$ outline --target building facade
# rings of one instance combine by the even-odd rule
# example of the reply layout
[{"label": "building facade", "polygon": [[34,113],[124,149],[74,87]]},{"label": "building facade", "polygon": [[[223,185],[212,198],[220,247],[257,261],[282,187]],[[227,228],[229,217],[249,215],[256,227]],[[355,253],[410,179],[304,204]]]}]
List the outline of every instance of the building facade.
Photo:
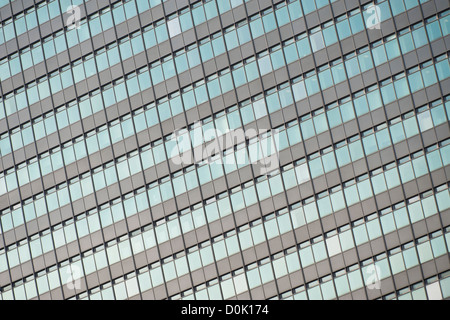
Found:
[{"label": "building facade", "polygon": [[450,9],[448,0],[211,0],[89,0],[0,1],[0,299],[388,299],[448,299],[450,295],[450,63]]}]

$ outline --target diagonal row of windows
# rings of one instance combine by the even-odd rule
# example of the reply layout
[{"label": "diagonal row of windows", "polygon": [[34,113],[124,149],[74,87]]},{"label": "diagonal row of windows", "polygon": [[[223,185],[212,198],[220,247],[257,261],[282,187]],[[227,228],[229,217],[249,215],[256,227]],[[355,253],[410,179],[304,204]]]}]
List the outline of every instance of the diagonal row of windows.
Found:
[{"label": "diagonal row of windows", "polygon": [[[409,113],[390,122],[390,126],[380,125],[376,131],[370,130],[363,133],[359,139],[351,138],[347,142],[339,143],[334,148],[326,148],[319,154],[314,154],[308,157],[308,164],[305,160],[297,162],[297,167],[295,171],[288,166],[282,167],[286,189],[309,181],[311,176],[315,178],[370,155],[375,151],[384,149],[393,143],[398,143],[414,136],[433,127],[432,119],[435,125],[442,123],[442,114],[444,110],[442,104],[434,104],[430,110],[424,110],[416,117]],[[143,168],[148,170],[155,162],[152,155],[152,149],[144,148],[141,152],[141,161],[138,154],[130,154],[129,159],[123,158],[117,164],[118,176],[114,167],[107,163],[103,171],[99,168],[94,171],[92,176],[94,184],[87,177],[81,180],[83,193],[76,193],[80,196],[103,188],[138,172]],[[226,151],[223,156],[223,161],[200,165],[197,169],[201,177],[199,181],[201,185],[218,178],[224,174],[228,174],[248,164],[251,158],[250,151],[255,150],[259,155],[267,142],[262,140],[260,144],[249,143],[248,148]],[[71,198],[73,202],[78,198],[74,195],[69,197],[68,187],[64,184],[55,189],[48,190],[46,198],[37,195],[34,202],[25,206],[25,221],[29,221],[55,209],[58,204],[57,198],[60,197],[60,206],[64,206]],[[278,132],[277,147],[280,152],[301,142],[299,125],[290,123],[285,129]],[[178,176],[183,172],[175,173],[175,196],[197,187],[197,183],[192,183],[192,178],[195,174],[195,167],[191,166],[185,170],[185,178]],[[24,223],[22,209],[20,208],[11,213],[2,212],[3,233]],[[442,152],[442,158],[434,152],[428,158],[432,172],[438,167],[448,165],[448,152]],[[165,191],[170,184],[166,182],[167,187],[156,186],[152,188],[157,196],[153,198],[152,206],[169,199],[172,192],[164,195]],[[424,160],[414,160],[414,169],[417,177],[424,175],[422,163],[425,159],[417,157]],[[29,171],[38,171],[32,164],[16,172],[22,177],[28,177]],[[377,182],[374,186],[375,194],[382,192],[386,187],[386,182],[377,178]],[[398,181],[398,174],[391,175],[395,172],[391,170],[392,174],[387,175],[388,186],[393,186]],[[404,170],[402,177],[404,183],[414,178],[410,168]],[[138,207],[140,212],[146,206],[139,200]],[[45,198],[52,204],[47,212],[45,202]],[[247,161],[241,163],[242,158]],[[251,145],[258,146],[252,149]],[[53,160],[49,156],[48,161]]]},{"label": "diagonal row of windows", "polygon": [[[200,63],[199,58],[204,62],[225,52],[225,43],[228,50],[257,37],[250,33],[249,27],[261,19],[253,19],[250,23],[228,32],[224,37],[215,37],[209,42],[202,44],[199,51],[193,48],[186,54],[182,54],[153,68],[150,77],[153,81],[141,88],[143,90],[149,87],[151,83],[156,84],[175,75],[175,65],[178,73],[187,70],[189,62],[191,68]],[[114,45],[107,52],[99,51],[97,56],[87,56],[84,61],[79,60],[73,70],[75,83],[95,73],[97,63],[99,72],[110,66],[119,63],[119,50],[122,56],[122,61],[144,50],[144,44],[147,49],[168,38],[166,31],[165,36],[157,37],[153,28],[144,33],[143,36],[137,35],[129,42],[125,37],[118,46]],[[285,50],[290,54],[286,59],[288,63],[311,53],[309,41],[304,35],[299,37],[298,46],[299,53],[294,52],[291,46]],[[5,100],[6,116],[24,108],[27,103],[25,92],[19,91],[14,102],[14,96]],[[429,24],[428,31],[431,41],[435,39],[440,35],[448,33],[448,16],[441,19],[443,34],[438,21],[432,22],[433,18],[426,20]],[[49,48],[44,56],[54,55],[57,50],[62,51],[66,49],[65,42],[60,36],[58,42],[48,41],[44,44]],[[57,91],[72,85],[73,81],[67,70],[61,80],[63,85],[55,78],[51,84],[52,91]],[[419,25],[414,26],[414,39],[422,39],[416,43],[416,48],[426,44],[427,37],[423,34],[425,29]],[[388,49],[390,59],[400,55],[399,48],[392,42]],[[376,50],[375,63],[377,65],[387,61],[384,51]],[[278,65],[283,59],[279,52],[272,54],[273,69],[279,69]],[[1,74],[6,78],[9,73],[8,63],[0,63]],[[407,42],[408,46],[401,47],[403,54],[413,49],[407,39],[399,43]],[[37,99],[43,100],[46,96],[45,82],[41,79],[42,92],[43,96]],[[37,91],[41,90],[35,90],[34,94],[31,90],[32,97],[28,97],[30,104],[35,103]],[[17,56],[14,70],[14,74],[20,72],[20,64]],[[32,61],[30,51],[24,57],[23,61]],[[353,27],[353,35],[365,29]],[[43,54],[36,51],[37,57],[41,57],[38,61],[43,59]],[[351,31],[340,38],[345,38],[352,35]],[[320,36],[327,33],[319,29]],[[132,88],[139,88],[136,82]],[[345,18],[340,24],[349,20]],[[310,39],[313,45],[313,34]],[[254,27],[255,31],[261,28]],[[440,15],[445,16],[448,12]],[[268,71],[264,69],[263,73]]]},{"label": "diagonal row of windows", "polygon": [[[233,119],[233,113],[238,115],[237,111],[216,118],[214,122],[209,122],[180,134],[178,140],[171,138],[163,144],[154,144],[152,148],[145,150],[141,149],[139,153],[130,155],[128,160],[124,159],[116,163],[118,176],[113,165],[105,164],[105,170],[94,170],[95,174],[100,180],[94,184],[96,191],[139,172],[140,168],[147,169],[168,159],[175,159],[182,151],[186,152],[206,142],[211,138],[207,131],[216,128],[220,129],[219,133],[214,132],[214,136],[220,136],[232,129],[242,127],[241,123],[228,125],[227,119]],[[423,131],[427,130],[446,121],[444,106],[440,105],[415,117],[405,119],[406,129],[399,124],[392,124],[395,129],[390,130],[382,125],[376,128],[376,132],[364,132],[364,137],[353,139],[349,149],[335,147],[336,151],[323,157],[326,164],[325,171],[320,157],[310,156],[309,161],[312,178],[316,177],[337,168],[336,161],[337,156],[339,167],[392,145],[412,136],[419,134],[419,128]],[[4,194],[39,178],[42,172],[43,176],[70,164],[87,156],[87,151],[92,154],[100,150],[100,146],[106,147],[109,143],[108,131],[104,130],[95,135],[91,136],[74,144],[31,163],[22,165],[16,170],[9,170],[4,177],[0,177],[0,194]],[[311,118],[301,119],[300,125],[293,126],[274,139],[276,149],[271,149],[270,154],[281,150],[328,130],[325,113],[320,113]],[[258,148],[241,149],[244,154],[236,153],[236,162],[233,158],[232,165],[238,163],[242,166],[255,163],[263,157],[262,145],[255,144]],[[128,121],[131,125],[131,118],[121,124],[110,127],[111,137],[122,137],[121,130]],[[223,172],[222,165],[218,162],[211,171],[216,178]],[[208,170],[201,175],[201,182],[205,183],[212,177]],[[355,100],[355,106],[361,105],[360,101],[367,105],[364,95]],[[232,170],[237,170],[237,166],[233,167],[224,167],[228,174]],[[126,137],[136,134],[131,129]],[[108,172],[106,180],[102,172]],[[390,83],[387,87],[398,88]],[[196,135],[202,137],[196,139]],[[42,170],[37,170],[40,166]]]},{"label": "diagonal row of windows", "polygon": [[[376,266],[378,281],[389,277],[448,253],[449,235],[448,230],[445,234],[437,232],[401,246],[381,255],[363,261],[357,265],[362,267],[360,272],[354,272],[360,268],[353,266],[333,274],[337,292],[334,292],[332,283],[325,299],[343,295],[369,284],[371,273],[368,266]],[[340,248],[340,242],[345,239],[344,243],[350,244],[349,248],[354,248],[353,237],[348,238],[345,231],[329,237],[325,241],[322,236],[270,257],[245,267],[245,277],[239,277],[245,284],[235,288],[228,280],[231,274],[225,275],[218,278],[221,283],[224,300],[228,298],[298,271],[312,263],[317,263],[335,255],[336,248]],[[212,263],[221,260],[217,258],[217,253],[224,250],[231,252],[237,244],[229,237],[227,242],[218,241],[213,244],[190,249],[187,254],[178,254],[171,258],[165,259],[163,264],[152,264],[150,269],[145,267],[124,277],[129,280],[138,274],[141,289],[127,297],[132,296],[171,281]],[[109,260],[120,261],[119,255],[124,258],[131,256],[131,251],[135,254],[143,249],[144,243],[140,242],[132,242],[132,247],[113,245],[86,255],[80,260],[71,263],[63,262],[59,268],[50,268],[48,273],[39,273],[36,281],[32,275],[27,281],[32,288],[35,281],[41,294],[66,284],[68,280],[66,268],[79,270],[78,277],[83,277],[114,263]],[[117,279],[113,282],[117,299],[127,298],[125,287],[122,279]],[[316,281],[307,284],[309,298],[317,297]],[[20,293],[21,281],[14,286],[15,292]],[[324,286],[330,278],[329,276],[319,279]],[[235,275],[242,274],[242,270],[238,270],[231,273]],[[32,298],[36,291],[31,291],[28,298]]]},{"label": "diagonal row of windows", "polygon": [[[321,195],[316,202],[314,198],[305,199],[305,205],[291,210],[292,219],[296,228],[327,216],[386,191],[395,188],[412,180],[442,167],[441,158],[447,158],[446,165],[450,164],[450,145],[440,149],[433,147],[428,150],[426,156],[419,153],[410,158],[400,159],[399,166],[389,165],[352,180],[345,182],[342,189],[336,189],[328,196]],[[218,219],[252,206],[259,202],[296,187],[297,183],[291,184],[297,173],[297,180],[305,178],[300,176],[303,165],[298,165],[294,170],[289,168],[282,173],[275,173],[269,177],[264,177],[257,179],[254,185],[246,184],[245,190],[233,192],[229,197],[223,197],[216,203],[212,203],[205,207],[206,211],[201,210],[197,211],[196,226],[200,227],[208,221],[208,225]],[[148,192],[126,195],[123,201],[116,201],[114,205],[90,216],[93,221],[97,221],[97,230],[101,229],[96,216],[101,218],[101,228],[106,228],[109,225],[130,217],[154,205],[155,199],[155,188],[150,188]],[[52,233],[46,232],[50,241],[43,253],[47,252],[78,239],[75,225],[80,229],[83,225],[80,219],[76,224],[72,221],[67,221],[63,226],[55,226]],[[159,221],[155,230],[156,238],[159,244],[182,235],[178,219],[166,221]],[[409,206],[410,222],[415,223],[438,212],[436,206],[430,203],[426,206],[425,215],[421,205],[415,204]],[[268,239],[279,236],[278,230],[291,231],[289,220],[280,217],[267,223],[266,232]],[[14,228],[23,223],[22,211],[18,209],[10,214],[2,215],[3,232],[13,228],[13,218],[18,217],[14,221]],[[445,191],[438,200],[439,211],[443,212],[450,207],[450,199]],[[53,198],[47,197],[47,203],[57,203],[59,194],[55,192]],[[355,237],[357,245],[368,241],[368,237],[359,239]],[[183,183],[179,176],[173,180],[174,186]],[[27,248],[28,241],[24,240],[20,244]],[[34,244],[39,244],[42,238],[38,236]],[[248,248],[256,245],[262,241],[255,243],[248,243]],[[377,237],[382,234],[371,228]],[[166,188],[162,191],[173,192]],[[50,239],[53,232],[53,243]],[[146,197],[150,198],[150,205]],[[27,257],[21,253],[20,257]],[[39,205],[36,201],[33,205]],[[9,247],[14,250],[15,246]],[[171,181],[165,183],[170,185]],[[260,234],[262,230],[255,233]]]},{"label": "diagonal row of windows", "polygon": [[[256,61],[240,68],[235,68],[232,73],[225,74],[216,79],[210,78],[206,89],[206,85],[199,86],[194,89],[175,96],[170,100],[160,99],[157,107],[161,122],[183,111],[182,104],[187,111],[195,105],[195,99],[199,104],[208,99],[208,91],[210,100],[223,91],[229,91],[233,86],[233,78],[236,86],[242,85],[242,79],[246,79],[246,73],[249,82],[258,77],[258,71],[252,69],[256,67]],[[33,127],[29,123],[22,126],[22,130],[18,128],[14,130],[11,138],[15,143],[11,144],[7,133],[0,137],[0,154],[4,155],[40,139],[69,125],[68,114],[72,123],[80,118],[75,107],[71,105],[64,113],[64,108],[55,116],[50,113],[42,118],[35,119]],[[347,57],[346,63],[332,63],[333,67],[329,68],[321,67],[318,77],[309,73],[304,81],[293,80],[298,83],[293,86],[295,101],[300,101],[308,96],[331,86],[333,82],[337,84],[345,80],[345,70],[349,77],[370,70],[365,56],[371,52],[367,52],[354,57]],[[422,64],[424,70],[412,69],[408,71],[408,77],[397,76],[396,81],[391,84],[384,82],[385,86],[382,90],[383,100],[386,104],[394,100],[399,99],[407,95],[444,79],[450,75],[450,68],[447,61],[436,64],[437,75],[432,65]],[[103,92],[105,106],[99,94],[87,99],[82,100],[79,105],[83,118],[127,97],[127,88],[130,96],[152,85],[143,82],[149,72],[145,72],[136,77],[127,80]],[[289,88],[277,94],[269,96],[266,102],[270,113],[274,112],[287,105],[292,104],[292,94]],[[149,126],[156,125],[154,111],[151,107],[146,113],[147,120],[153,119]],[[368,111],[368,106],[361,105],[356,111],[358,116]],[[267,114],[264,108],[258,107],[256,116],[257,119]],[[24,96],[25,92],[5,100],[7,106],[10,99],[20,100],[20,96]],[[256,117],[243,116],[244,125]],[[259,66],[268,66],[263,60],[267,57],[258,60]],[[381,103],[375,103],[369,107],[373,109],[377,108]],[[145,122],[144,114],[137,116]],[[277,51],[272,54],[272,59],[276,59],[274,54],[282,51]],[[136,130],[141,130],[146,127],[139,126]],[[141,82],[141,88],[139,88],[138,78]],[[69,69],[61,75],[71,71]],[[113,98],[115,93],[118,98]],[[118,138],[122,135],[114,135]],[[401,54],[398,50],[396,55]],[[408,81],[411,89],[408,88]],[[139,112],[139,108],[135,113]]]}]

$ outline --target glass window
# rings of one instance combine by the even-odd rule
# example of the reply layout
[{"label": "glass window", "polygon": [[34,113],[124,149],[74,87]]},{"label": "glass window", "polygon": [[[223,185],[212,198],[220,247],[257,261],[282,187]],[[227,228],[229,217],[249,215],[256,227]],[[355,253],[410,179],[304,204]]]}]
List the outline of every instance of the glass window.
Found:
[{"label": "glass window", "polygon": [[320,31],[313,34],[311,34],[309,38],[311,42],[311,45],[313,52],[316,52],[324,48],[325,48],[325,43],[321,32]]},{"label": "glass window", "polygon": [[168,27],[170,36],[173,37],[181,33],[182,32],[181,29],[180,22],[178,18],[176,18],[167,22]]}]

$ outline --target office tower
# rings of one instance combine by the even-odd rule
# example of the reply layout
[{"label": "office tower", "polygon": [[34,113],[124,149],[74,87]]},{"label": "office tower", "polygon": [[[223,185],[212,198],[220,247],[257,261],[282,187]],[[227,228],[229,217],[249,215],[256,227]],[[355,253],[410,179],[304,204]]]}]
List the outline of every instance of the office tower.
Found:
[{"label": "office tower", "polygon": [[200,0],[58,1],[0,0],[0,223],[0,299],[436,299],[450,298],[450,195],[450,127],[449,2],[442,0],[263,0]]}]

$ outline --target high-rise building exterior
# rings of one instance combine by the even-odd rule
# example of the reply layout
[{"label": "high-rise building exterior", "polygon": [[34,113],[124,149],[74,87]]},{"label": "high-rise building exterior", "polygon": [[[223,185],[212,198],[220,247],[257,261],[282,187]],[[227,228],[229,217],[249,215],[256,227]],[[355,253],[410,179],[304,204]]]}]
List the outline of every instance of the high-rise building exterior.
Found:
[{"label": "high-rise building exterior", "polygon": [[450,4],[445,0],[113,0],[0,0],[0,299],[294,299],[450,299],[450,63]]}]

